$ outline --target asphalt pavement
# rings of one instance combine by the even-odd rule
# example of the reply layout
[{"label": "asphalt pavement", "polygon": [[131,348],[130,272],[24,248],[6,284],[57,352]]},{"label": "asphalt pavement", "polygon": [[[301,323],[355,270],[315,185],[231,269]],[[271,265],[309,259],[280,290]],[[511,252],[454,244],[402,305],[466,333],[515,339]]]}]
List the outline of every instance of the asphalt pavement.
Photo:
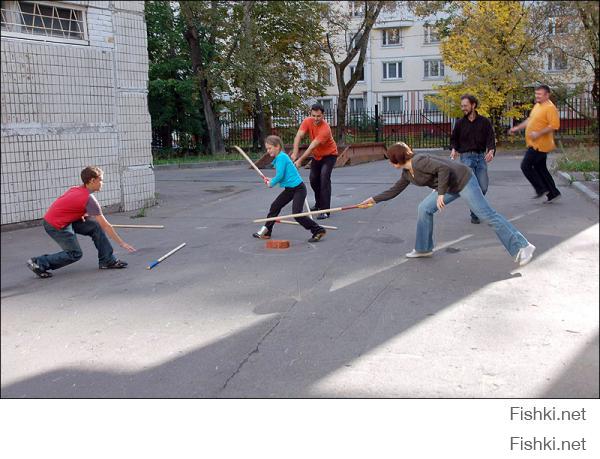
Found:
[{"label": "asphalt pavement", "polygon": [[[520,156],[502,155],[490,165],[489,202],[516,225],[537,248],[532,263],[518,268],[487,224],[471,225],[468,209],[460,199],[435,216],[436,252],[431,259],[406,259],[403,255],[414,247],[417,205],[431,190],[412,186],[395,199],[371,208],[338,212],[323,223],[339,226],[318,243],[307,243],[310,233],[295,225],[276,225],[273,237],[291,241],[289,250],[269,250],[250,235],[260,227],[251,220],[264,216],[278,191],[266,189],[254,171],[243,166],[155,171],[159,205],[147,210],[144,218],[130,218],[138,212],[108,214],[111,223],[163,224],[164,230],[120,229],[121,236],[139,250],[131,255],[116,247],[116,254],[130,263],[126,270],[99,271],[94,245],[89,238],[79,237],[85,256],[78,262],[55,272],[52,279],[38,279],[24,264],[29,257],[58,250],[40,226],[1,233],[1,397],[426,397],[598,397],[598,207],[570,187],[562,186],[562,200],[549,204],[529,198],[534,193],[519,169]],[[333,206],[354,204],[387,188],[398,179],[398,172],[384,161],[333,170]],[[145,266],[185,241],[187,246],[150,271]],[[315,202],[309,186],[309,203]]]}]

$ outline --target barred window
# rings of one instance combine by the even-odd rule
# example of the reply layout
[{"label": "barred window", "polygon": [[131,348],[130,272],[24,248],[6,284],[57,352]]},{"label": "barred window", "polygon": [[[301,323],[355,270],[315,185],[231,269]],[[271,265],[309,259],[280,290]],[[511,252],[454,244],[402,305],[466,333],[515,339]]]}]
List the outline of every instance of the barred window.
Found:
[{"label": "barred window", "polygon": [[80,41],[87,40],[87,33],[83,8],[72,5],[64,5],[57,2],[11,1],[1,1],[1,27],[2,33],[8,36],[19,36],[30,35],[26,38],[45,37],[73,41]]}]

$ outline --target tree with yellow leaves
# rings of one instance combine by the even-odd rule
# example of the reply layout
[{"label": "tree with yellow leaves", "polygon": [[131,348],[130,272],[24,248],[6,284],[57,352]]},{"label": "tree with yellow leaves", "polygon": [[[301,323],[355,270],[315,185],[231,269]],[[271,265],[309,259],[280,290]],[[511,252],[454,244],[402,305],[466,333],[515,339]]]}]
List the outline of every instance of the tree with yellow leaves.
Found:
[{"label": "tree with yellow leaves", "polygon": [[539,79],[540,63],[536,59],[535,38],[528,29],[530,10],[525,2],[491,1],[481,2],[459,1],[452,2],[453,14],[438,23],[442,40],[440,48],[442,57],[446,65],[456,71],[464,79],[457,83],[452,83],[447,77],[444,84],[436,87],[438,94],[429,97],[440,109],[452,116],[462,116],[459,107],[460,95],[467,93],[475,94],[480,102],[477,112],[491,119],[497,138],[502,132],[502,118],[520,118],[531,108],[530,97],[531,90],[525,89]]}]

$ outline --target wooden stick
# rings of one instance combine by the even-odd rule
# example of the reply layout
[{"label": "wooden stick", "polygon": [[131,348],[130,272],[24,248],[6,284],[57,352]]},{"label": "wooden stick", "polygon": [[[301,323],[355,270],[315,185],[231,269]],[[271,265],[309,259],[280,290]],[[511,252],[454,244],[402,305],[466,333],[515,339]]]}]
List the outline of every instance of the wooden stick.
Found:
[{"label": "wooden stick", "polygon": [[[291,224],[296,225],[300,225],[298,222],[282,220],[276,220],[276,223]],[[327,229],[336,230],[338,229],[338,227],[325,225],[319,225],[322,227]]]},{"label": "wooden stick", "polygon": [[[305,198],[305,203],[307,211],[310,211],[310,208],[307,198]],[[311,214],[311,216],[308,217],[312,219],[310,220],[314,220],[314,219]]]},{"label": "wooden stick", "polygon": [[315,211],[304,212],[300,213],[281,216],[268,218],[256,219],[252,221],[255,223],[259,223],[271,221],[277,221],[277,220],[293,218],[306,216],[324,213],[332,213],[347,210],[359,208],[368,208],[373,206],[373,204],[358,204],[356,205],[348,206],[326,209],[322,209]]},{"label": "wooden stick", "polygon": [[182,248],[186,245],[186,243],[182,243],[177,247],[169,252],[158,259],[150,263],[150,265],[145,269],[151,269],[160,263],[165,259],[173,254]]},{"label": "wooden stick", "polygon": [[266,177],[256,166],[253,162],[241,148],[237,146],[233,146],[250,164],[263,179],[267,178]]},{"label": "wooden stick", "polygon": [[125,224],[112,224],[111,226],[114,228],[134,228],[153,229],[164,229],[164,225],[145,225]]}]

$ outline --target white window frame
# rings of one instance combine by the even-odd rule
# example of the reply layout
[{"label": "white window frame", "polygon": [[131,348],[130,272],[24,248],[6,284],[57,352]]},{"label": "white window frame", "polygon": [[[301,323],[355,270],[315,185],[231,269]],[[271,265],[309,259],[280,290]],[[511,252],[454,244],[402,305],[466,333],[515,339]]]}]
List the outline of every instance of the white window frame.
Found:
[{"label": "white window frame", "polygon": [[9,6],[16,6],[18,10],[12,9],[3,9],[3,15],[7,10],[16,14],[22,14],[19,3],[26,3],[43,6],[53,7],[75,11],[81,13],[82,39],[70,38],[42,35],[4,30],[4,26],[2,32],[2,37],[14,38],[39,41],[74,44],[81,45],[89,45],[89,39],[87,23],[87,7],[77,4],[70,4],[58,2],[40,1],[11,1],[6,3],[10,4]]},{"label": "white window frame", "polygon": [[[356,83],[363,82],[365,81],[364,75],[365,77],[365,67],[363,63],[362,72],[362,79],[359,78]],[[351,79],[356,69],[356,65],[350,65],[350,77]]]},{"label": "white window frame", "polygon": [[436,106],[435,107],[434,109],[429,109],[427,108],[427,104],[432,104],[434,103],[427,100],[427,96],[433,96],[437,94],[435,93],[426,93],[424,94],[423,95],[423,111],[426,112],[441,112],[440,108]]},{"label": "white window frame", "polygon": [[[332,112],[333,110],[333,100],[332,98],[322,97],[324,98],[320,98],[316,99],[316,102],[323,106],[325,112]],[[325,106],[329,103],[329,109]]]},{"label": "white window frame", "polygon": [[[382,29],[382,47],[402,47],[403,45],[403,29],[399,27],[395,27],[391,28],[386,28]],[[388,40],[388,31],[390,31],[391,30],[397,30],[398,32],[398,43],[389,43]]]},{"label": "white window frame", "polygon": [[[383,61],[382,78],[383,81],[395,81],[403,79],[403,67],[402,60],[397,60],[393,61]],[[389,64],[396,64],[396,77],[389,78]],[[400,70],[400,72],[397,71]]]},{"label": "white window frame", "polygon": [[327,66],[327,69],[324,75],[320,74],[317,75],[317,82],[322,83],[327,86],[331,86],[333,85],[332,78],[332,68],[329,66]]},{"label": "white window frame", "polygon": [[[558,50],[548,51],[547,60],[547,71],[552,72],[560,72],[564,71],[568,69],[568,61],[567,56],[563,55],[563,59],[556,59],[556,56],[561,53]],[[556,67],[556,61],[564,62],[564,67]]]},{"label": "white window frame", "polygon": [[[402,113],[404,110],[404,95],[400,94],[395,94],[390,95],[387,95],[382,97],[383,107],[383,112],[381,112],[385,114],[392,113]],[[400,111],[396,112],[397,111],[390,111],[388,110],[389,106],[389,99],[391,98],[399,98],[400,100]]]},{"label": "white window frame", "polygon": [[[424,79],[442,79],[445,75],[445,69],[444,64],[442,59],[424,59]],[[431,62],[438,62],[438,75],[431,75]],[[429,75],[426,74],[429,73]]]},{"label": "white window frame", "polygon": [[[430,24],[425,24],[424,23],[423,28],[424,36],[423,34],[424,39],[423,43],[426,45],[436,45],[440,43],[440,39],[439,35],[435,29],[435,26],[434,26]],[[437,37],[437,39],[432,39],[432,35],[433,36]]]},{"label": "white window frame", "polygon": [[362,1],[349,1],[350,16],[355,17],[360,17],[364,16],[364,5]]},{"label": "white window frame", "polygon": [[559,28],[559,30],[557,33],[557,20],[561,18],[554,17],[550,17],[549,19],[548,17],[548,31],[549,35],[553,36],[558,35],[563,35],[569,32],[569,25],[568,23],[564,24],[564,28]]},{"label": "white window frame", "polygon": [[[350,113],[359,113],[364,112],[365,108],[365,101],[364,97],[360,96],[362,97],[351,97],[349,98],[350,106]],[[356,104],[359,100],[361,101],[361,105],[362,105],[361,109],[359,110],[356,109]]]}]

